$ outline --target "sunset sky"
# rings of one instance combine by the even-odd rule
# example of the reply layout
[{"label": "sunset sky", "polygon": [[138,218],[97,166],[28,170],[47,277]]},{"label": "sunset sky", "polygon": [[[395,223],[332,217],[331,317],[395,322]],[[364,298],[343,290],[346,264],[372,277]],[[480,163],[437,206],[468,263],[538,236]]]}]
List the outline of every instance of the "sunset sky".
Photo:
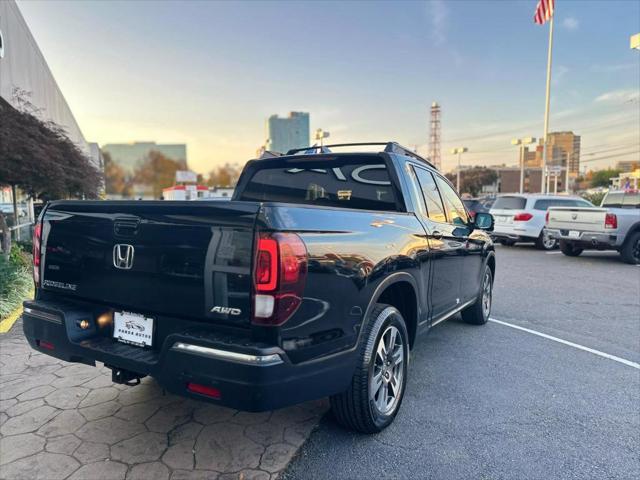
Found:
[{"label": "sunset sky", "polygon": [[[548,27],[532,23],[536,1],[329,2],[48,2],[17,0],[19,6],[87,140],[105,143],[155,140],[164,143],[187,143],[189,166],[198,172],[207,172],[220,163],[247,161],[265,140],[265,119],[272,113],[286,114],[290,110],[311,112],[311,129],[320,127],[330,132],[332,142],[396,140],[427,154],[429,105],[436,100],[442,105],[442,130],[445,171],[454,167],[454,157],[447,152],[453,146],[469,147],[464,164],[515,164],[516,152],[509,140],[516,136],[542,136]],[[557,0],[552,103],[551,130],[572,130],[583,137],[583,165],[601,167],[622,159],[640,159],[640,51],[629,50],[629,36],[640,31],[640,1],[579,1]]]}]

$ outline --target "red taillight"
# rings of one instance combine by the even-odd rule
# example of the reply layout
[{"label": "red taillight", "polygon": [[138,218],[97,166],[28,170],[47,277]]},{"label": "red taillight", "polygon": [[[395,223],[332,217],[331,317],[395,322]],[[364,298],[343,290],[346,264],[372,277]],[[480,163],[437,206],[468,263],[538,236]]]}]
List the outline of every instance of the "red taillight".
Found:
[{"label": "red taillight", "polygon": [[513,221],[523,221],[525,222],[531,220],[533,217],[533,215],[529,213],[525,212],[520,212],[522,213],[517,213],[514,217]]},{"label": "red taillight", "polygon": [[278,245],[275,239],[269,238],[258,238],[258,252],[256,262],[255,276],[256,288],[259,291],[271,291],[275,289],[277,284],[278,264]]},{"label": "red taillight", "polygon": [[606,213],[605,218],[605,228],[610,229],[617,229],[618,225],[617,224],[617,217],[615,214],[611,213]]},{"label": "red taillight", "polygon": [[547,210],[545,217],[545,223],[548,224],[549,220],[549,211]]},{"label": "red taillight", "polygon": [[39,287],[40,283],[40,274],[41,252],[42,223],[37,223],[34,227],[33,236],[33,276],[36,287]]},{"label": "red taillight", "polygon": [[474,211],[470,211],[468,212],[471,220],[475,220],[474,219],[476,215],[476,212]]},{"label": "red taillight", "polygon": [[253,324],[276,326],[285,323],[301,304],[305,284],[307,268],[307,254],[305,245],[298,235],[291,233],[260,234],[257,240],[257,248],[254,274],[255,290],[252,320]]},{"label": "red taillight", "polygon": [[204,385],[189,382],[187,385],[187,390],[191,392],[200,394],[216,399],[221,399],[221,393],[219,389],[212,387]]}]

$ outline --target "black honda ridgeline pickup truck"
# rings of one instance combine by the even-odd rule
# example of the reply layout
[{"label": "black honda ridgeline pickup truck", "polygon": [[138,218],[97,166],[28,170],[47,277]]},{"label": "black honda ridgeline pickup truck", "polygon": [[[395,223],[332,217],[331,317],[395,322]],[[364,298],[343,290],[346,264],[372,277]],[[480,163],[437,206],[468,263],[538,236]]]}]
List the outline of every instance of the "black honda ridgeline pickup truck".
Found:
[{"label": "black honda ridgeline pickup truck", "polygon": [[329,396],[335,418],[348,429],[376,433],[390,424],[398,412],[410,374],[409,353],[420,333],[460,312],[468,324],[486,324],[490,313],[495,265],[494,247],[488,233],[493,227],[492,215],[480,213],[472,220],[452,185],[426,160],[395,143],[360,144],[377,146],[375,152],[337,153],[326,147],[311,147],[247,163],[231,201],[58,201],[48,204],[39,217],[34,236],[35,300],[24,302],[23,331],[33,349],[60,359],[92,365],[100,361],[112,370],[113,382],[134,385],[149,374],[170,392],[247,411],[262,411]]}]

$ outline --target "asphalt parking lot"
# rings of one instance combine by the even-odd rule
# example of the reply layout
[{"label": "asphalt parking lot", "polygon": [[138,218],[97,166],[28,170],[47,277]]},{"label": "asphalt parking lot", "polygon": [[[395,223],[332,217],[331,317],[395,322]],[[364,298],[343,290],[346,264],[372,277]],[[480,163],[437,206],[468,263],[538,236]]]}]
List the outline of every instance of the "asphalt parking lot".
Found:
[{"label": "asphalt parking lot", "polygon": [[615,253],[596,252],[569,259],[558,252],[544,253],[527,246],[498,247],[498,267],[492,317],[497,320],[478,328],[453,320],[435,327],[412,352],[410,380],[402,409],[394,424],[380,435],[366,436],[345,432],[335,425],[324,401],[313,402],[271,413],[248,414],[164,394],[152,379],[135,388],[112,385],[107,369],[67,364],[28,349],[18,322],[9,334],[0,335],[0,479],[188,479],[357,478],[640,478],[640,285],[640,267],[623,264]]},{"label": "asphalt parking lot", "polygon": [[328,413],[282,476],[286,479],[333,478],[520,478],[535,479],[564,478],[640,478],[640,313],[640,267],[623,264],[615,252],[588,252],[577,258],[567,258],[557,251],[546,253],[524,246],[497,247],[498,264],[492,318],[553,337],[544,337],[497,322],[480,327],[469,326],[456,319],[443,323],[426,335],[412,353],[410,379],[402,408],[394,424],[379,435],[367,436],[341,431]]}]

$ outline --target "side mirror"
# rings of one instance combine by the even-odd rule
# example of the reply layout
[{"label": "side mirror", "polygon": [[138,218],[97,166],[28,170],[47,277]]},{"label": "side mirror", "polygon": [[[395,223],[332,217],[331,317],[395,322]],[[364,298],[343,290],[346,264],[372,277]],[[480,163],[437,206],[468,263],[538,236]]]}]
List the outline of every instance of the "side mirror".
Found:
[{"label": "side mirror", "polygon": [[487,231],[493,231],[494,227],[494,220],[493,216],[489,213],[477,212],[474,219],[473,226],[477,229],[481,229]]}]

